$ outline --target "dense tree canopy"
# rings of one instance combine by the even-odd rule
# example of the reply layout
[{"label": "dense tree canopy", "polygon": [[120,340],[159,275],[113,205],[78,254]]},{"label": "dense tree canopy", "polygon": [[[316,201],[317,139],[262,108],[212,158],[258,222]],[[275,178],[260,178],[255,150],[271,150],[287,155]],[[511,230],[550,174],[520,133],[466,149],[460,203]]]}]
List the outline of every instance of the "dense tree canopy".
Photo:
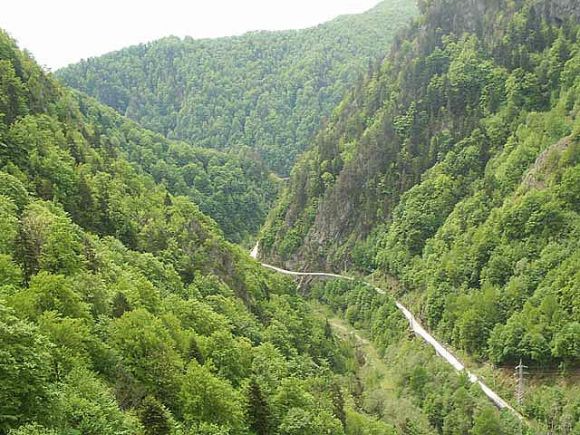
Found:
[{"label": "dense tree canopy", "polygon": [[566,2],[475,2],[434,1],[424,5],[423,16],[390,53],[342,103],[328,126],[319,133],[315,146],[298,161],[287,189],[271,214],[260,239],[263,256],[284,263],[340,269],[348,266],[396,279],[398,292],[407,296],[427,325],[448,342],[477,359],[512,368],[521,360],[538,370],[577,369],[580,361],[579,309],[580,289],[578,184],[580,171],[580,54],[578,18],[580,10]]},{"label": "dense tree canopy", "polygon": [[[508,435],[521,433],[517,419],[508,410],[498,411],[484,396],[480,389],[472,384],[464,373],[458,374],[440,358],[435,357],[432,350],[407,333],[408,323],[396,306],[391,296],[377,293],[374,288],[365,283],[346,281],[335,281],[315,285],[310,293],[312,297],[330,307],[359,331],[365,331],[374,344],[385,364],[387,374],[369,364],[364,368],[362,382],[364,386],[360,399],[361,407],[371,414],[381,416],[380,422],[389,422],[394,428],[383,427],[374,433],[372,421],[367,421],[356,434],[376,433],[429,434],[472,434],[479,433]],[[560,418],[575,418],[574,411],[566,411]],[[535,433],[533,429],[524,427],[522,433]],[[571,403],[571,409],[579,404],[577,399]]]},{"label": "dense tree canopy", "polygon": [[[192,202],[194,188],[206,189],[198,200],[215,200],[218,207],[229,207],[225,198],[239,191],[252,195],[252,183],[262,180],[259,163],[168,141],[143,129],[96,102],[59,85],[4,33],[0,33],[0,433],[18,434],[248,434],[267,426],[271,433],[295,433],[296,415],[315,425],[317,433],[342,433],[343,406],[334,406],[328,391],[317,386],[336,382],[355,356],[326,331],[325,323],[296,293],[292,282],[264,270],[239,247],[226,241],[217,225]],[[183,196],[163,178],[159,183],[150,166],[139,163],[133,153],[147,156],[172,174],[171,156],[179,156],[190,177],[204,177],[204,183],[183,184]],[[288,384],[293,394],[310,398],[287,407]],[[257,171],[252,182],[243,171]]]},{"label": "dense tree canopy", "polygon": [[[4,123],[0,131],[3,141],[0,147],[0,161],[4,166],[8,160],[19,167],[25,166],[32,176],[29,186],[43,198],[57,199],[72,216],[91,231],[121,235],[125,242],[134,238],[138,225],[131,226],[121,222],[136,207],[146,206],[148,199],[137,196],[135,190],[119,180],[126,180],[145,173],[152,176],[155,183],[174,195],[187,196],[218,223],[229,240],[239,242],[257,233],[276,194],[277,184],[260,158],[248,148],[240,148],[227,153],[195,147],[182,142],[170,141],[159,135],[146,130],[82,94],[62,90],[53,79],[43,75],[40,71],[30,72],[26,67],[29,60],[9,58],[1,59],[2,80],[0,87],[4,103],[0,102],[0,112]],[[21,207],[27,192],[2,174],[2,195],[14,195],[16,206]],[[143,231],[155,231],[154,227],[144,226]],[[159,189],[152,196],[165,195]],[[76,124],[76,129],[68,128],[69,123]],[[87,147],[87,141],[94,145],[94,149]],[[158,240],[160,234],[150,235]]]},{"label": "dense tree canopy", "polygon": [[[580,357],[580,120],[579,10],[571,1],[435,0],[421,3],[423,16],[398,38],[388,58],[369,67],[366,76],[341,103],[297,166],[261,237],[262,254],[294,266],[347,268],[372,273],[412,307],[427,327],[476,364],[503,366],[510,375],[518,361],[549,373],[546,383],[535,377],[519,409],[529,420],[529,427],[491,406],[467,377],[456,375],[410,334],[393,298],[356,281],[301,285],[312,301],[299,296],[294,283],[261,267],[231,241],[244,240],[257,229],[277,189],[266,165],[286,169],[345,87],[365,64],[352,53],[359,43],[379,52],[413,8],[393,11],[386,2],[370,13],[341,19],[305,32],[262,33],[214,41],[164,40],[83,63],[63,72],[88,83],[99,98],[167,135],[192,138],[204,145],[232,148],[227,152],[199,148],[150,132],[93,99],[61,85],[0,31],[0,434],[393,434],[577,433],[580,429],[579,387],[564,376],[578,369]],[[200,56],[192,79],[177,55],[191,50]],[[248,89],[232,90],[238,66],[250,75]],[[120,71],[128,65],[128,83],[110,80],[110,67]],[[339,44],[323,56],[310,37]],[[513,386],[500,375],[497,388],[513,399]],[[280,80],[285,86],[292,104],[278,103]],[[228,51],[234,43],[245,60],[236,65]],[[204,82],[216,68],[226,82]],[[126,92],[127,83],[139,84],[136,95]],[[291,62],[286,76],[273,69]],[[101,87],[106,80],[115,87],[110,93]],[[342,50],[352,51],[343,64]],[[203,93],[192,84],[201,79]]]},{"label": "dense tree canopy", "polygon": [[195,40],[172,37],[125,49],[67,67],[57,72],[58,77],[71,86],[93,96],[144,126],[171,138],[183,139],[201,146],[222,149],[237,149],[245,145],[257,152],[275,172],[286,176],[297,156],[310,142],[311,137],[351,85],[365,72],[369,63],[385,53],[395,34],[416,12],[415,2],[408,0],[385,0],[373,9],[360,15],[345,16],[313,28],[295,31],[273,32],[253,32],[237,37]]}]

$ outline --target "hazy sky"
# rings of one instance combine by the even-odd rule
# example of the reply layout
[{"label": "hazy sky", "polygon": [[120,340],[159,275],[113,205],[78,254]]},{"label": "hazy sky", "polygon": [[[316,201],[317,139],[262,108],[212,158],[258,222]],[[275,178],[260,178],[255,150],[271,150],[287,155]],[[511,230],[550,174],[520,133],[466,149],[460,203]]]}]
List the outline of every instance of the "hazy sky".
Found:
[{"label": "hazy sky", "polygon": [[379,0],[157,0],[90,0],[17,0],[3,2],[0,13],[0,27],[8,31],[18,42],[21,47],[29,50],[39,63],[54,70],[69,63],[122,48],[136,43],[145,42],[169,35],[186,36],[197,38],[240,34],[252,30],[274,30],[304,28],[318,24],[342,14],[362,12],[377,4]]}]

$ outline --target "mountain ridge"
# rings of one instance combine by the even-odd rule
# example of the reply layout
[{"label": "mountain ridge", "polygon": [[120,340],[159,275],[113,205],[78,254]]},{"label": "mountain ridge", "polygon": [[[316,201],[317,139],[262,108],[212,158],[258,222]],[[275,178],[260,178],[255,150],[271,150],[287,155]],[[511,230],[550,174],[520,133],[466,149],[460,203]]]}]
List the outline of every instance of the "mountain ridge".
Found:
[{"label": "mountain ridge", "polygon": [[[263,269],[238,246],[227,241],[215,221],[201,212],[191,198],[173,193],[138,164],[125,159],[130,151],[144,153],[173,146],[195,152],[186,144],[176,144],[146,130],[111,109],[58,83],[0,30],[0,433],[14,435],[93,434],[97,435],[200,434],[232,434],[265,433],[289,427],[299,431],[344,433],[347,413],[366,422],[374,419],[343,403],[341,374],[352,373],[353,354],[325,330],[325,322],[297,295],[292,282]],[[302,401],[288,403],[296,394]]]},{"label": "mountain ridge", "polygon": [[348,16],[311,28],[294,31],[262,32],[218,39],[168,38],[132,47],[70,66],[56,72],[57,77],[69,85],[95,97],[145,126],[172,138],[179,138],[201,146],[224,149],[245,145],[257,151],[275,172],[285,176],[296,156],[309,144],[312,133],[318,128],[348,87],[366,70],[368,63],[383,55],[395,34],[415,13],[414,2],[405,0],[389,0],[365,13]]},{"label": "mountain ridge", "polygon": [[[578,302],[580,298],[578,189],[580,177],[580,97],[577,5],[573,2],[526,1],[490,3],[476,0],[468,2],[440,1],[426,2],[419,22],[397,39],[390,54],[344,99],[327,126],[318,133],[314,146],[299,159],[289,182],[259,235],[262,260],[291,270],[356,270],[392,281],[396,292],[438,337],[481,363],[516,366],[521,359],[525,365],[548,367],[562,372],[562,381],[553,386],[554,394],[573,395],[578,387],[566,381],[566,367],[576,368],[580,359]],[[550,421],[531,400],[523,403],[523,416],[539,419],[544,425],[565,424],[560,413]]]}]

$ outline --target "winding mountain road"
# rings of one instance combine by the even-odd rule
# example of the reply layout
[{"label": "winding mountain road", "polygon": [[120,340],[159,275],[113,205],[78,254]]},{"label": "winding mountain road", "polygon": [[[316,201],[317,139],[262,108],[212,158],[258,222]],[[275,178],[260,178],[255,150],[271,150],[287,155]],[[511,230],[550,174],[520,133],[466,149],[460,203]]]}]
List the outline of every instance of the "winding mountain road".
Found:
[{"label": "winding mountain road", "polygon": [[[472,383],[477,384],[486,396],[500,409],[507,409],[513,413],[518,419],[523,420],[523,416],[498,394],[494,391],[473,373],[468,370],[461,361],[441,343],[430,334],[404,305],[396,300],[396,306],[403,314],[408,321],[411,329],[415,334],[423,339],[428,344],[435,349],[436,353],[455,369],[458,372],[465,372]],[[269,269],[286,275],[295,276],[324,277],[329,278],[344,279],[354,282],[355,278],[343,275],[321,272],[298,272],[288,270],[264,263],[261,263],[262,266]],[[259,249],[257,242],[250,254],[253,258],[257,260]],[[363,280],[360,281],[371,287],[378,293],[385,294],[385,291]]]}]

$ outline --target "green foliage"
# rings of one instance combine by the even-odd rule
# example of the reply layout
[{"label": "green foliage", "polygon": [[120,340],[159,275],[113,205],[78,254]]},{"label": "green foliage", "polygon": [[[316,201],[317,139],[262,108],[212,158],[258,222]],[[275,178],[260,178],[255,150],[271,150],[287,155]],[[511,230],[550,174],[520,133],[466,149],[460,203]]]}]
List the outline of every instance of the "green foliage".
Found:
[{"label": "green foliage", "polygon": [[15,243],[18,231],[18,219],[16,213],[16,206],[8,197],[0,195],[0,254],[7,254],[13,252],[15,247],[14,243]]},{"label": "green foliage", "polygon": [[301,408],[292,408],[283,419],[279,429],[279,433],[285,435],[296,435],[303,434],[307,435],[326,434],[343,434],[342,428],[339,421],[332,416],[326,413],[315,415]]},{"label": "green foliage", "polygon": [[537,420],[543,423],[545,427],[551,427],[556,428],[563,433],[573,433],[580,428],[579,422],[580,415],[579,411],[578,386],[576,385],[568,391],[557,386],[552,386],[544,385],[527,394],[524,404],[525,409],[527,413]]},{"label": "green foliage", "polygon": [[268,404],[264,398],[259,385],[255,379],[252,379],[248,388],[248,396],[247,400],[248,406],[248,419],[250,428],[258,435],[269,435],[271,428],[271,414]]},{"label": "green foliage", "polygon": [[234,433],[241,433],[244,422],[242,399],[237,391],[227,381],[220,379],[213,375],[207,366],[201,366],[197,362],[193,362],[188,365],[179,396],[185,422],[192,426],[204,422],[218,425]]},{"label": "green foliage", "polygon": [[145,429],[145,435],[169,435],[171,432],[170,416],[169,412],[165,409],[161,403],[156,400],[154,396],[147,396],[142,402],[139,411],[139,417]]},{"label": "green foliage", "polygon": [[[378,371],[372,376],[367,374],[362,395],[364,399],[362,410],[369,414],[346,414],[346,433],[364,434],[373,433],[382,427],[385,433],[478,433],[515,434],[513,416],[499,414],[477,387],[473,387],[465,375],[456,373],[419,340],[411,339],[407,331],[409,324],[396,307],[392,298],[383,294],[378,294],[374,288],[362,283],[343,281],[331,281],[313,286],[312,296],[329,305],[360,331],[365,331],[389,369],[387,376]],[[373,421],[370,415],[379,416],[381,420],[394,424],[394,429]],[[370,371],[374,368],[363,359],[363,370]],[[369,427],[362,426],[364,421]]]},{"label": "green foliage", "polygon": [[10,428],[39,417],[44,417],[49,411],[45,403],[50,396],[51,359],[50,343],[39,331],[37,326],[16,318],[11,310],[0,302],[0,380],[0,430],[5,432]]},{"label": "green foliage", "polygon": [[[0,289],[4,288],[8,290],[8,294],[12,293],[11,289],[18,287],[22,281],[22,272],[19,266],[15,263],[10,255],[0,254]],[[4,293],[1,289],[0,293]]]},{"label": "green foliage", "polygon": [[58,435],[58,432],[56,431],[37,424],[33,422],[32,424],[28,424],[21,426],[18,429],[9,431],[9,435]]},{"label": "green foliage", "polygon": [[118,385],[129,390],[129,394],[134,391],[137,395],[138,386],[144,388],[147,393],[161,398],[166,405],[175,405],[175,397],[179,384],[179,377],[183,367],[183,362],[176,350],[176,344],[161,321],[145,309],[138,309],[127,312],[111,324],[111,345],[119,353],[122,362],[121,368],[128,373],[133,385]]},{"label": "green foliage", "polygon": [[42,270],[51,272],[71,274],[80,270],[82,259],[81,252],[83,248],[79,229],[73,224],[63,211],[52,204],[39,201],[30,203],[24,210],[22,218],[21,234],[22,252],[28,276]]},{"label": "green foliage", "polygon": [[[576,202],[577,146],[578,80],[570,78],[578,55],[577,26],[572,22],[553,21],[555,10],[543,16],[529,3],[504,5],[506,13],[487,21],[492,9],[465,21],[437,16],[437,7],[427,8],[425,28],[409,31],[417,46],[400,46],[387,62],[367,77],[366,83],[344,101],[329,127],[321,133],[314,148],[296,166],[289,188],[267,224],[263,238],[264,255],[274,252],[280,260],[295,259],[343,268],[351,260],[366,269],[370,266],[398,277],[408,290],[419,292],[429,325],[436,327],[449,341],[475,355],[502,363],[517,361],[520,357],[543,364],[557,365],[562,360],[553,353],[555,331],[579,319],[569,301],[579,299],[575,284],[564,284],[566,299],[550,283],[576,258],[579,217]],[[371,262],[349,246],[367,246],[379,238],[376,260]],[[490,43],[496,27],[511,29],[498,51]],[[354,156],[343,162],[342,152],[354,142]],[[319,213],[314,221],[307,218],[314,203]],[[575,349],[562,335],[560,348]],[[329,169],[337,181],[325,183]],[[577,357],[564,352],[567,363]],[[437,37],[428,33],[437,27]]]},{"label": "green foliage", "polygon": [[56,275],[46,272],[41,272],[32,277],[28,288],[18,293],[11,296],[8,300],[23,314],[32,319],[36,318],[42,314],[49,311],[53,311],[64,317],[79,318],[88,317],[88,307],[74,290],[72,280],[62,275]]},{"label": "green foliage", "polygon": [[346,435],[392,435],[396,434],[395,429],[389,425],[375,418],[358,413],[354,411],[347,412],[347,426]]},{"label": "green foliage", "polygon": [[[180,138],[205,147],[240,150],[246,146],[257,152],[272,169],[281,174],[287,174],[299,153],[306,148],[312,136],[346,91],[364,72],[369,62],[385,53],[396,32],[416,13],[415,3],[405,0],[387,0],[364,14],[341,17],[320,26],[298,31],[274,32],[253,32],[237,37],[197,40],[172,37],[132,47],[59,70],[56,75],[69,85],[91,95],[141,124],[170,138]],[[195,185],[206,184],[203,172],[200,177],[196,162],[181,164],[177,172],[160,161],[155,168],[174,177],[182,172],[186,181],[190,175],[196,178]],[[228,175],[234,187],[244,180]],[[224,190],[225,196],[216,200],[217,204],[229,199],[228,191]]]},{"label": "green foliage", "polygon": [[110,390],[90,372],[81,369],[77,369],[71,372],[59,389],[60,412],[63,420],[61,424],[66,433],[80,433],[89,435],[106,434],[133,434],[142,432],[140,425],[134,416],[120,410],[114,396]]},{"label": "green foliage", "polygon": [[2,113],[2,121],[7,124],[12,122],[20,115],[27,112],[26,101],[26,89],[20,78],[16,73],[13,63],[7,59],[2,59],[0,62],[0,113]]},{"label": "green foliage", "polygon": [[18,210],[21,210],[25,207],[29,200],[29,196],[28,192],[25,187],[19,179],[14,176],[4,172],[0,170],[0,194],[10,199],[17,206]]},{"label": "green foliage", "polygon": [[[577,91],[572,78],[577,55],[575,23],[560,19],[561,9],[541,10],[530,2],[514,3],[499,1],[483,11],[474,6],[466,18],[455,12],[461,8],[459,4],[433,2],[425,9],[424,25],[414,27],[403,35],[411,42],[398,44],[385,62],[373,68],[365,78],[337,108],[328,126],[317,136],[314,147],[304,154],[294,169],[288,188],[271,214],[262,233],[263,254],[284,261],[289,259],[342,268],[352,260],[360,264],[360,254],[351,248],[361,244],[368,235],[391,228],[383,239],[388,246],[378,257],[382,266],[396,273],[422,251],[425,241],[432,237],[460,200],[483,186],[471,184],[492,175],[486,167],[489,160],[501,153],[510,135],[516,136],[529,111],[546,111],[559,107],[546,116],[545,129],[506,159],[502,174],[515,183],[544,148],[570,133],[570,120],[577,112],[563,110],[564,100],[569,109],[574,107]],[[496,33],[501,27],[517,33],[502,40]],[[527,123],[533,125],[543,117],[530,117]],[[512,47],[512,37],[520,42]],[[315,209],[316,219],[310,216]]]},{"label": "green foliage", "polygon": [[[406,323],[390,298],[359,283],[330,283],[313,289],[311,294],[341,313],[354,326],[366,330],[394,376],[387,379],[373,374],[360,378],[362,358],[336,339],[330,326],[297,296],[291,282],[267,272],[224,238],[213,216],[231,240],[242,240],[257,229],[275,189],[261,160],[245,148],[230,153],[200,149],[148,132],[91,99],[62,87],[0,32],[0,431],[22,433],[240,433],[273,431],[280,434],[359,433],[515,433],[513,420],[492,410],[466,378],[450,373],[434,355],[406,336]],[[367,76],[340,105],[297,166],[263,234],[263,253],[279,252],[279,258],[344,268],[349,262],[390,275],[438,335],[474,356],[508,366],[522,358],[527,364],[565,370],[577,367],[580,265],[578,201],[580,91],[577,22],[562,15],[561,4],[497,1],[485,6],[438,0],[424,4],[422,20],[403,34],[386,61],[369,68]],[[355,68],[337,73],[325,59],[306,55],[298,44],[300,60],[314,61],[318,82],[305,85],[309,69],[292,60],[291,71],[307,74],[296,82],[289,76],[280,81],[294,108],[316,106],[316,114],[289,113],[268,94],[256,95],[256,77],[248,77],[250,94],[222,86],[169,99],[184,108],[158,114],[156,97],[170,95],[159,73],[149,74],[137,101],[109,101],[162,132],[188,137],[204,127],[202,145],[235,141],[258,149],[273,167],[285,168],[307,141]],[[167,72],[179,67],[179,50],[213,54],[195,65],[212,72],[212,61],[231,61],[231,40],[180,42],[172,38],[105,57],[119,71],[118,59],[137,59],[127,78],[141,81],[143,65],[171,61]],[[577,391],[555,386],[537,388],[526,397],[523,411],[538,423],[540,431],[576,432],[578,417]],[[347,29],[365,42],[369,16],[394,13],[384,4],[370,14],[343,19],[301,34],[322,34],[335,41],[331,28],[358,19],[365,30]],[[278,54],[267,51],[272,35],[257,33],[232,40],[256,42],[257,49],[239,43],[244,59],[268,52],[266,59],[285,58],[286,47]],[[189,122],[215,108],[215,126]],[[254,60],[239,65],[252,74],[272,65]],[[91,73],[103,59],[73,67]],[[284,45],[301,32],[277,33]],[[199,104],[198,95],[211,95],[211,104]],[[297,145],[289,152],[279,150],[290,142]],[[229,81],[235,75],[218,63]],[[123,86],[110,79],[121,97]],[[340,50],[350,45],[339,39]],[[191,85],[184,79],[177,89]]]},{"label": "green foliage", "polygon": [[[247,390],[253,377],[261,395],[262,409],[269,409],[283,379],[300,376],[304,392],[318,402],[316,427],[335,428],[334,407],[320,386],[330,384],[335,373],[329,368],[320,374],[319,367],[331,367],[339,373],[349,357],[325,331],[325,324],[296,294],[292,281],[264,270],[240,248],[227,241],[215,221],[202,213],[204,209],[237,228],[227,236],[240,240],[256,229],[271,185],[262,164],[246,154],[226,154],[169,141],[130,122],[92,100],[61,87],[12,42],[4,33],[0,33],[0,108],[0,157],[0,433],[118,434],[163,433],[247,434],[252,430]],[[260,412],[260,426],[276,432],[282,423],[272,413]],[[186,165],[188,184],[180,185],[181,174],[172,186],[168,179]],[[285,343],[283,353],[273,343]],[[285,330],[270,325],[289,325]]]},{"label": "green foliage", "polygon": [[[65,90],[26,57],[19,53],[11,40],[3,32],[0,37],[4,50],[14,50],[14,59],[0,58],[1,98],[14,99],[23,92],[28,99],[44,99],[35,110],[18,111],[12,101],[7,108],[0,104],[0,166],[0,195],[9,196],[21,211],[28,201],[27,186],[42,199],[59,201],[77,223],[95,232],[102,232],[123,237],[125,242],[135,242],[137,228],[128,225],[127,220],[134,212],[140,198],[129,199],[137,186],[123,186],[127,180],[145,172],[175,195],[187,196],[219,223],[229,239],[239,242],[256,233],[277,192],[276,184],[259,158],[247,149],[226,153],[194,147],[183,142],[171,141],[140,127],[83,95]],[[142,230],[152,242],[163,243],[163,233],[153,222],[147,224]],[[5,81],[14,82],[14,71],[20,71],[18,90],[12,86],[5,88]],[[172,199],[163,191],[158,193],[169,206]],[[9,71],[3,67],[12,63],[15,67]],[[26,69],[16,68],[25,63]],[[34,83],[33,76],[41,82]]]},{"label": "green foliage", "polygon": [[54,345],[52,352],[54,369],[58,378],[61,378],[71,371],[76,367],[90,367],[92,363],[92,356],[96,354],[99,350],[99,343],[91,335],[89,324],[85,319],[76,319],[65,317],[61,317],[54,311],[48,311],[39,317],[38,323],[43,333]]},{"label": "green foliage", "polygon": [[[420,23],[407,31],[384,63],[376,66],[339,106],[328,125],[317,137],[315,145],[298,161],[286,190],[271,214],[261,235],[262,256],[300,267],[342,270],[350,265],[388,278],[401,297],[404,293],[413,310],[442,339],[478,360],[513,368],[519,361],[555,372],[578,367],[579,278],[580,220],[578,205],[580,80],[579,71],[578,9],[568,10],[563,4],[541,1],[463,3],[452,0],[425,2]],[[365,313],[380,310],[356,289],[347,296],[335,286],[330,302],[356,327],[364,326]],[[432,420],[443,433],[464,433],[473,427],[473,406],[440,416],[434,401]],[[493,432],[497,418],[486,412],[477,420],[477,433]],[[563,410],[554,411],[558,423],[540,423],[540,431],[571,431],[558,420]],[[423,390],[421,373],[412,373],[411,389]],[[376,337],[388,344],[393,337]]]},{"label": "green foliage", "polygon": [[219,330],[211,334],[205,344],[204,360],[210,360],[219,367],[218,374],[227,379],[235,386],[239,386],[242,379],[248,378],[251,364],[251,342],[244,337],[236,338],[230,333],[223,330]]},{"label": "green foliage", "polygon": [[499,419],[498,412],[493,410],[492,408],[487,407],[482,410],[475,416],[473,428],[470,433],[474,435],[497,434],[502,433],[502,427],[501,422]]}]

